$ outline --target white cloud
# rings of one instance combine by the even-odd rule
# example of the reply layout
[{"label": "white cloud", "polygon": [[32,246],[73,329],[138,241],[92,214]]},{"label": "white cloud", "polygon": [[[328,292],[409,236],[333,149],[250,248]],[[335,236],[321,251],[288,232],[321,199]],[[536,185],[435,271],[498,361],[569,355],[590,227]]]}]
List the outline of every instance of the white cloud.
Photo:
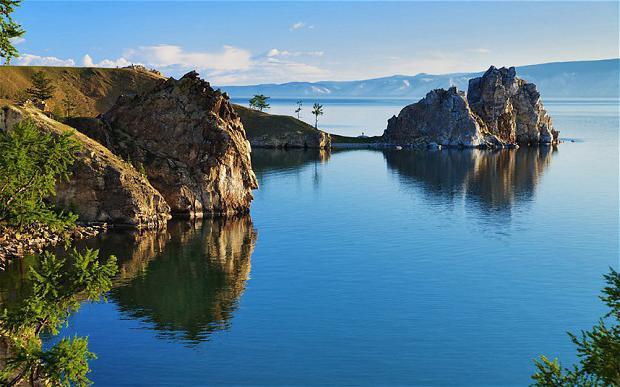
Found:
[{"label": "white cloud", "polygon": [[162,44],[153,46],[143,46],[136,49],[127,50],[124,56],[127,60],[144,63],[150,66],[160,68],[193,68],[203,70],[213,70],[217,71],[230,70],[242,70],[251,67],[251,53],[243,49],[231,46],[224,46],[220,52],[194,52],[186,51],[179,46]]},{"label": "white cloud", "polygon": [[11,44],[16,45],[18,45],[23,43],[27,40],[25,38],[21,37],[15,37],[10,39]]},{"label": "white cloud", "polygon": [[15,64],[23,66],[42,66],[65,67],[72,67],[76,65],[75,61],[72,59],[63,59],[52,56],[41,56],[29,54],[20,54],[20,56],[15,59]]},{"label": "white cloud", "polygon": [[95,63],[90,55],[87,54],[83,56],[82,62],[83,66],[88,67],[105,67],[109,68],[124,67],[128,66],[133,63],[122,57],[115,60],[105,59],[97,63]]},{"label": "white cloud", "polygon": [[324,51],[295,51],[281,50],[274,48],[269,50],[267,54],[268,57],[291,57],[306,56],[310,56],[319,57],[324,55]]},{"label": "white cloud", "polygon": [[295,23],[290,26],[290,30],[293,31],[302,29],[306,28],[307,29],[313,29],[316,27],[313,25],[308,25],[307,23],[303,22],[300,21]]},{"label": "white cloud", "polygon": [[473,53],[483,54],[487,54],[491,52],[491,50],[487,48],[474,48],[466,50]]},{"label": "white cloud", "polygon": [[[168,75],[179,76],[191,70],[198,70],[204,78],[217,85],[224,85],[250,83],[301,81],[315,81],[323,79],[330,73],[317,65],[317,58],[325,54],[321,51],[296,51],[282,50],[274,48],[266,52],[256,55],[245,49],[227,45],[216,51],[188,51],[181,47],[174,45],[161,44],[150,46],[143,46],[127,50],[117,59],[103,59],[97,62],[89,53],[83,56],[80,64],[86,67],[124,67],[133,64],[141,64],[159,70]],[[54,57],[43,57],[29,54],[25,54],[16,60],[16,64],[21,65],[65,66],[75,66],[76,62],[72,59],[61,59]]]}]

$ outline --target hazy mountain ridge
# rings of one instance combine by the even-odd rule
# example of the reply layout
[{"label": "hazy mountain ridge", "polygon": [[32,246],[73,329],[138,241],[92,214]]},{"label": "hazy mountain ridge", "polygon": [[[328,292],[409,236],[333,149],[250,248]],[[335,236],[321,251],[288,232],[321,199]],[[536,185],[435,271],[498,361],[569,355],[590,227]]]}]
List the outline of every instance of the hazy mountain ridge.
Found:
[{"label": "hazy mountain ridge", "polygon": [[[397,75],[387,77],[355,81],[292,82],[281,84],[266,84],[242,86],[220,86],[221,89],[227,92],[234,98],[243,98],[262,93],[274,98],[366,98],[373,97],[396,98],[414,98],[423,97],[428,91],[438,88],[447,88],[454,85],[461,90],[467,90],[469,79],[480,76],[484,71],[467,73],[456,73],[437,75],[421,73],[413,76]],[[618,98],[620,92],[618,80],[620,76],[620,58],[590,61],[560,62],[531,65],[517,67],[517,76],[536,84],[543,97],[550,98],[586,97],[591,98]]]}]

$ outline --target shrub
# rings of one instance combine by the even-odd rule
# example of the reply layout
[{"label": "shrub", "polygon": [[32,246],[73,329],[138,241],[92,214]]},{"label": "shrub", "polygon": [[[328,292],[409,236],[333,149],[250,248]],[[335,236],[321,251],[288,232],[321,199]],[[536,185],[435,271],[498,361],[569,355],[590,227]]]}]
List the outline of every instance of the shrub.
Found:
[{"label": "shrub", "polygon": [[15,126],[13,130],[0,131],[0,222],[19,227],[34,223],[42,223],[60,229],[76,221],[76,216],[56,212],[46,200],[55,196],[56,179],[69,179],[71,169],[76,157],[76,153],[80,148],[79,144],[70,133],[54,136],[40,132],[32,120],[23,120]]}]

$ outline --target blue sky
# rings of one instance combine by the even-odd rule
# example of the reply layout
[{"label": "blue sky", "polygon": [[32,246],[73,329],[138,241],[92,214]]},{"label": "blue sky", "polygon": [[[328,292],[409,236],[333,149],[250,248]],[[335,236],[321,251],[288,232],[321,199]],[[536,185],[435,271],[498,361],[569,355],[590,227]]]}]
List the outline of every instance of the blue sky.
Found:
[{"label": "blue sky", "polygon": [[613,58],[619,57],[619,2],[359,2],[168,2],[160,1],[106,2],[84,1],[63,2],[26,0],[14,16],[28,32],[17,46],[22,54],[13,64],[95,66],[114,67],[136,62],[156,68],[168,75],[178,76],[194,68],[214,84],[222,85],[301,81],[366,79],[396,74],[439,73],[482,70],[491,65],[520,65],[559,61]]}]

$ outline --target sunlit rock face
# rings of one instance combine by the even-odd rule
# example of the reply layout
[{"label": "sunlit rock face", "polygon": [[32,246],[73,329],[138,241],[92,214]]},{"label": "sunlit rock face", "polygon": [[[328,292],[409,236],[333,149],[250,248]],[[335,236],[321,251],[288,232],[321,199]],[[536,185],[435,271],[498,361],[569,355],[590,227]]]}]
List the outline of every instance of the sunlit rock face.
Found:
[{"label": "sunlit rock face", "polygon": [[69,131],[81,146],[72,169],[69,181],[58,181],[54,200],[59,208],[77,213],[83,222],[104,222],[137,228],[160,228],[165,226],[170,216],[170,208],[162,196],[149,182],[145,177],[130,164],[118,157],[101,144],[65,125],[49,118],[36,108],[5,106],[0,111],[0,130],[12,129],[16,124],[26,118],[33,120],[41,132],[56,136]]},{"label": "sunlit rock face", "polygon": [[251,259],[257,236],[249,216],[220,219],[209,219],[202,222],[173,222],[169,224],[165,238],[155,239],[164,243],[150,241],[144,244],[148,252],[157,252],[150,259],[141,253],[133,254],[134,258],[120,263],[122,280],[110,293],[110,298],[117,303],[122,313],[148,322],[163,336],[193,344],[206,340],[211,332],[229,327],[239,299],[244,292],[251,268]]},{"label": "sunlit rock face", "polygon": [[407,106],[400,111],[399,115],[388,120],[388,125],[383,136],[384,141],[391,144],[403,145],[424,146],[432,144],[456,147],[478,147],[486,144],[484,137],[484,124],[471,112],[465,98],[465,94],[453,87],[447,90],[441,89],[433,90],[418,102]]},{"label": "sunlit rock face", "polygon": [[250,146],[240,119],[233,109],[226,95],[212,89],[209,83],[199,78],[197,73],[191,71],[179,80],[171,79],[163,80],[151,91],[132,97],[119,98],[118,102],[101,117],[110,130],[100,136],[108,141],[107,145],[115,154],[131,159],[133,163],[143,165],[150,182],[165,198],[174,213],[200,217],[205,213],[213,215],[232,215],[248,212],[252,198],[252,189],[257,188],[257,181],[251,167],[250,156]]},{"label": "sunlit rock face", "polygon": [[531,198],[541,177],[551,161],[554,150],[553,147],[524,147],[519,149],[494,151],[472,149],[472,150],[406,151],[385,150],[384,154],[388,167],[396,171],[404,184],[420,188],[429,200],[438,201],[446,201],[451,204],[464,199],[468,205],[475,205],[486,211],[495,211],[499,214],[509,212],[513,206],[524,200]]},{"label": "sunlit rock face", "polygon": [[558,132],[553,129],[552,122],[544,108],[535,84],[526,81],[517,77],[515,67],[497,69],[492,65],[482,77],[474,78],[469,81],[467,100],[471,109],[484,121],[490,134],[496,136],[501,142],[526,144],[533,143],[551,143],[557,141]]}]

